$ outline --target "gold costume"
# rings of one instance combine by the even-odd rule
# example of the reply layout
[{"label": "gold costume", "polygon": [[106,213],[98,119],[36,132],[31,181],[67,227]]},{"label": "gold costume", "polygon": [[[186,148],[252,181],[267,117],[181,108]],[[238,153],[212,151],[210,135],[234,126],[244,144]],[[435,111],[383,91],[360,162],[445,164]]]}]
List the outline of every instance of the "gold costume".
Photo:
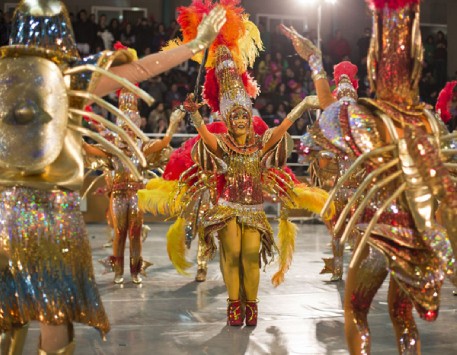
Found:
[{"label": "gold costume", "polygon": [[[314,136],[326,138],[324,143],[349,150],[355,157],[354,163],[339,179],[327,202],[329,204],[338,192],[359,168],[366,169],[364,178],[341,213],[334,227],[336,233],[342,232],[343,243],[353,232],[359,236],[347,277],[345,297],[345,325],[348,345],[351,354],[369,354],[371,341],[367,318],[372,300],[386,277],[390,276],[388,303],[400,353],[420,353],[420,340],[412,312],[413,306],[423,320],[434,321],[438,315],[441,287],[445,276],[449,276],[455,282],[455,254],[457,250],[457,230],[454,223],[457,213],[457,190],[449,170],[456,165],[449,161],[456,151],[445,147],[456,135],[448,134],[437,117],[418,101],[418,86],[422,63],[422,46],[419,27],[419,0],[401,1],[372,1],[374,26],[369,58],[368,71],[372,88],[376,93],[376,99],[361,99],[347,106],[347,115],[343,117],[331,114],[332,105],[326,106],[322,119],[327,122],[316,123]],[[299,53],[309,42],[292,30],[286,30]],[[318,76],[320,69],[318,64],[315,79],[318,90],[328,90],[328,83]],[[305,60],[320,57],[308,52]],[[435,213],[441,218],[439,225]]]},{"label": "gold costume", "polygon": [[129,158],[118,148],[96,133],[82,127],[82,116],[86,115],[125,139],[143,167],[146,163],[145,158],[125,132],[102,117],[81,109],[90,102],[95,102],[123,120],[136,135],[147,139],[126,115],[99,97],[124,86],[150,104],[153,99],[129,81],[132,76],[145,80],[154,73],[159,73],[189,58],[198,51],[209,45],[225,21],[225,10],[218,8],[206,17],[195,42],[166,54],[154,55],[145,58],[135,67],[143,70],[132,74],[132,67],[128,64],[118,66],[115,74],[109,67],[132,61],[129,51],[105,52],[80,60],[66,8],[60,0],[21,0],[14,14],[9,46],[0,47],[0,117],[0,297],[2,301],[0,311],[1,350],[10,353],[21,353],[29,320],[39,321],[41,332],[39,353],[72,354],[75,348],[72,322],[79,322],[96,327],[103,336],[109,331],[109,324],[94,279],[90,248],[80,208],[79,190],[82,186],[84,169],[82,147],[84,135],[102,144],[106,151],[119,157],[138,181],[141,176]]}]

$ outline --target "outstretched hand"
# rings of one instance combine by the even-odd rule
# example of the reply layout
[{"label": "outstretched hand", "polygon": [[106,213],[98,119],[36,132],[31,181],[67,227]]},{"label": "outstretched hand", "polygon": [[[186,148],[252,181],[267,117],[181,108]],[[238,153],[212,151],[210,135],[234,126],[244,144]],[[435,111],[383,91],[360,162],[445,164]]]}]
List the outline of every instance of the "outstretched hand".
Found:
[{"label": "outstretched hand", "polygon": [[292,43],[296,51],[304,60],[308,61],[311,55],[316,55],[321,57],[321,51],[308,39],[299,34],[292,26],[288,27],[282,24],[281,23],[280,28],[281,32],[292,41]]},{"label": "outstretched hand", "polygon": [[193,113],[197,111],[200,107],[204,105],[204,103],[197,103],[195,100],[195,95],[192,93],[188,94],[188,95],[183,103],[183,107],[186,112]]},{"label": "outstretched hand", "polygon": [[222,27],[226,21],[226,10],[221,6],[217,6],[209,12],[208,15],[205,15],[202,20],[197,29],[197,35],[196,39],[202,42],[203,46],[207,47],[214,41]]},{"label": "outstretched hand", "polygon": [[173,111],[170,117],[170,125],[178,125],[186,115],[186,111],[184,111],[178,108]]}]

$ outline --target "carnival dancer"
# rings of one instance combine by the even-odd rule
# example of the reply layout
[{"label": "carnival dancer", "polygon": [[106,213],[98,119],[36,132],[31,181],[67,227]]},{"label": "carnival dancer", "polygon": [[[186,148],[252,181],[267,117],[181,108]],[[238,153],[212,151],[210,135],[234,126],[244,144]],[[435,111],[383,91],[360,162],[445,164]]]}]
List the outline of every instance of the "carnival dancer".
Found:
[{"label": "carnival dancer", "polygon": [[[305,186],[296,187],[290,176],[280,168],[285,165],[289,146],[287,130],[307,107],[307,101],[301,102],[278,127],[257,133],[252,112],[252,103],[248,92],[256,94],[255,85],[246,73],[249,62],[238,55],[253,54],[252,45],[257,46],[260,42],[258,30],[242,13],[242,9],[238,7],[239,1],[233,1],[227,10],[229,20],[214,43],[223,43],[222,38],[228,38],[227,31],[237,31],[241,39],[254,35],[257,40],[249,46],[241,46],[236,37],[233,43],[214,45],[209,54],[203,96],[213,112],[218,112],[223,121],[219,126],[219,133],[213,133],[215,126],[208,129],[198,111],[199,105],[191,93],[185,101],[184,108],[189,112],[200,138],[192,147],[192,159],[196,164],[180,175],[180,185],[177,192],[178,198],[174,200],[171,209],[180,210],[180,217],[168,232],[170,257],[176,268],[181,271],[189,266],[183,259],[186,219],[186,214],[192,213],[198,217],[198,228],[206,249],[205,255],[212,257],[217,249],[213,235],[217,233],[220,244],[220,264],[228,295],[227,321],[230,326],[239,326],[244,323],[249,326],[257,325],[257,298],[260,276],[259,263],[268,264],[275,250],[273,232],[263,209],[264,191],[278,195],[283,201],[285,206],[318,210],[326,197],[325,192]],[[273,283],[277,285],[282,282],[291,261],[296,228],[283,214],[280,224],[280,270],[273,276]],[[140,193],[140,205],[153,212],[158,209],[156,200],[155,181],[151,180],[147,190]],[[200,10],[191,6],[185,10],[194,14]]]},{"label": "carnival dancer", "polygon": [[[94,163],[110,171],[111,178],[110,199],[109,209],[115,234],[113,242],[113,255],[100,261],[111,271],[115,272],[114,283],[119,284],[124,282],[124,251],[127,234],[129,238],[130,254],[130,271],[133,283],[139,284],[143,281],[140,275],[145,275],[145,270],[152,264],[142,259],[142,245],[143,213],[138,209],[137,196],[137,190],[144,188],[143,182],[137,180],[135,176],[125,164],[115,156],[103,150],[103,147],[85,144],[84,149],[88,155],[87,164],[92,167]],[[137,169],[143,173],[148,169],[154,169],[164,166],[171,152],[169,144],[186,112],[176,109],[171,116],[169,126],[163,139],[149,141],[144,143],[140,141],[137,144],[147,160],[147,166],[143,169],[130,148],[121,138],[116,139],[116,146],[122,150],[127,156],[131,158]],[[119,95],[119,107],[139,128],[141,121],[137,105],[137,99],[134,94],[122,89]],[[123,121],[119,120],[118,124],[135,138],[134,133],[125,126]]]},{"label": "carnival dancer", "polygon": [[[320,132],[331,130],[332,120],[321,119],[318,124],[312,126],[302,138],[301,149],[309,163],[309,170],[310,178],[314,185],[329,191],[333,188],[340,177],[345,173],[355,160],[355,156],[350,152],[328,143],[326,139],[322,139]],[[331,115],[333,119],[337,119],[339,114],[344,114],[345,110],[340,107],[357,101],[357,95],[358,81],[356,77],[358,70],[356,66],[346,60],[334,66],[333,76],[336,86],[334,92],[319,90],[315,107],[325,109],[331,106],[329,110],[323,112],[324,115]],[[343,264],[344,244],[340,243],[342,231],[335,233],[334,226],[352,194],[356,189],[363,175],[363,168],[354,173],[337,193],[335,200],[336,213],[332,220],[324,221],[332,237],[332,248],[333,258],[323,258],[325,265],[320,274],[332,273],[330,281],[338,281],[342,279],[343,271]],[[319,102],[323,103],[321,108]],[[323,124],[328,125],[323,128]]]},{"label": "carnival dancer", "polygon": [[[126,51],[106,52],[81,61],[76,48],[67,11],[62,2],[55,0],[22,0],[17,8],[13,18],[10,46],[0,48],[0,79],[1,103],[0,140],[4,143],[0,150],[0,263],[2,268],[0,272],[0,329],[2,333],[2,349],[8,353],[21,354],[29,321],[36,320],[40,322],[40,354],[54,353],[69,354],[74,352],[73,322],[80,322],[95,327],[104,335],[110,328],[95,284],[89,243],[79,204],[79,192],[83,178],[82,136],[87,135],[105,145],[106,150],[119,156],[140,181],[141,177],[133,164],[120,150],[95,133],[82,127],[80,118],[87,113],[81,109],[90,101],[96,102],[125,120],[137,136],[142,134],[126,115],[103,101],[99,96],[122,87],[126,87],[149,103],[153,100],[132,84],[168,69],[208,46],[212,41],[225,20],[225,11],[219,7],[202,22],[196,42],[176,49],[174,53],[160,53],[138,62],[121,65],[108,71],[111,66],[131,62],[131,57]],[[144,166],[145,160],[125,131],[92,113],[91,118],[97,120],[126,140]],[[128,78],[123,79],[114,72]]]},{"label": "carnival dancer", "polygon": [[[345,289],[345,330],[349,349],[352,354],[369,354],[371,341],[367,317],[373,298],[386,277],[390,275],[388,298],[389,312],[394,326],[399,353],[420,353],[420,340],[412,312],[413,306],[423,320],[434,321],[438,315],[441,285],[445,276],[454,277],[457,228],[455,221],[457,210],[456,187],[450,176],[448,159],[454,152],[440,145],[453,137],[441,129],[435,116],[418,101],[418,87],[422,64],[422,48],[419,25],[419,0],[374,0],[370,2],[373,12],[373,33],[369,56],[368,71],[372,89],[376,94],[376,99],[360,98],[356,104],[350,102],[341,106],[339,114],[331,114],[332,105],[327,106],[327,114],[320,118],[331,122],[317,122],[315,132],[326,142],[357,156],[354,163],[338,181],[327,202],[332,201],[335,194],[359,167],[366,168],[366,175],[342,212],[334,227],[336,232],[341,229],[351,208],[355,205],[356,209],[346,226],[342,238],[343,242],[351,233],[361,233],[350,264]],[[299,54],[310,63],[317,91],[329,91],[320,53],[312,44],[292,29],[285,29]],[[435,219],[436,200],[440,201],[439,213],[441,224]]]}]

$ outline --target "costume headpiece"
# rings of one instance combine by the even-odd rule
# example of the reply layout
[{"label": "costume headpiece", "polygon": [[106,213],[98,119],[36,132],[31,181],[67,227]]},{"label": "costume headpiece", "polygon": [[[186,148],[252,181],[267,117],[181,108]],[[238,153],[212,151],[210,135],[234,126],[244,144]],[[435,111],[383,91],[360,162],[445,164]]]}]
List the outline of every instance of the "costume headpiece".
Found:
[{"label": "costume headpiece", "polygon": [[352,98],[356,100],[357,98],[358,81],[357,76],[358,69],[357,66],[348,61],[343,61],[334,66],[334,70],[333,72],[335,83],[337,87],[335,91],[337,99],[344,97],[348,97]]},{"label": "costume headpiece", "polygon": [[[258,28],[248,18],[240,4],[240,0],[222,0],[218,3],[208,0],[194,0],[189,7],[180,7],[178,11],[179,15],[177,20],[182,29],[183,40],[175,40],[169,43],[165,49],[172,48],[183,43],[187,43],[196,37],[198,25],[205,14],[209,13],[217,4],[225,7],[227,20],[209,50],[205,65],[207,72],[203,92],[203,98],[214,112],[220,112],[225,120],[227,114],[236,106],[242,106],[251,113],[251,103],[250,98],[255,98],[259,92],[257,84],[249,75],[247,71],[248,67],[252,67],[255,59],[263,47]],[[204,54],[200,53],[191,58],[200,64]]]},{"label": "costume headpiece", "polygon": [[373,11],[373,31],[368,58],[368,70],[371,86],[378,99],[385,100],[397,104],[408,106],[417,104],[419,96],[418,87],[421,73],[423,54],[419,22],[420,0],[367,0]]},{"label": "costume headpiece", "polygon": [[74,61],[79,59],[79,55],[74,38],[73,31],[66,7],[60,0],[22,0],[15,10],[12,22],[12,31],[9,40],[9,45],[0,49],[1,55],[28,54],[35,52],[58,63]]}]

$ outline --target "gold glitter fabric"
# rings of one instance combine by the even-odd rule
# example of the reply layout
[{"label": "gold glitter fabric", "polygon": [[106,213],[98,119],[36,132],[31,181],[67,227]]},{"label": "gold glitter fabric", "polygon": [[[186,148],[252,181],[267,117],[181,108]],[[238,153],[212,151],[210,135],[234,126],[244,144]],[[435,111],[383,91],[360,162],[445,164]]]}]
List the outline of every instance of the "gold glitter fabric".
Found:
[{"label": "gold glitter fabric", "polygon": [[219,146],[223,152],[222,159],[217,158],[207,150],[202,141],[195,145],[193,158],[202,170],[209,172],[214,172],[216,168],[218,173],[224,176],[223,183],[218,192],[218,196],[215,205],[205,212],[202,218],[201,236],[207,246],[207,254],[212,257],[216,249],[213,238],[213,234],[223,228],[229,220],[235,218],[240,225],[257,229],[261,234],[262,247],[260,252],[263,262],[267,264],[275,247],[272,229],[267,220],[263,207],[263,189],[267,187],[262,180],[263,175],[272,165],[281,166],[288,145],[282,140],[262,157],[262,137],[254,135],[253,144],[249,146],[237,147],[230,134],[218,134],[217,136]]},{"label": "gold glitter fabric", "polygon": [[[391,225],[383,224],[378,224],[373,231],[370,238],[369,243],[382,252],[386,259],[390,274],[405,292],[412,301],[421,318],[428,320],[434,320],[438,314],[440,290],[445,277],[445,273],[441,266],[441,260],[433,249],[425,243],[416,230],[399,226],[395,227]],[[435,231],[434,238],[438,232],[442,238],[445,239],[445,231]],[[363,231],[366,226],[362,224],[357,227]]]},{"label": "gold glitter fabric", "polygon": [[109,331],[110,326],[95,283],[89,242],[79,204],[79,193],[59,190],[50,191],[21,187],[3,188],[0,192],[0,247],[9,257],[9,267],[0,271],[0,297],[1,301],[0,322],[0,331],[8,331],[13,324],[24,324],[33,320],[52,325],[58,325],[73,322],[78,322],[95,327],[103,335]]}]

